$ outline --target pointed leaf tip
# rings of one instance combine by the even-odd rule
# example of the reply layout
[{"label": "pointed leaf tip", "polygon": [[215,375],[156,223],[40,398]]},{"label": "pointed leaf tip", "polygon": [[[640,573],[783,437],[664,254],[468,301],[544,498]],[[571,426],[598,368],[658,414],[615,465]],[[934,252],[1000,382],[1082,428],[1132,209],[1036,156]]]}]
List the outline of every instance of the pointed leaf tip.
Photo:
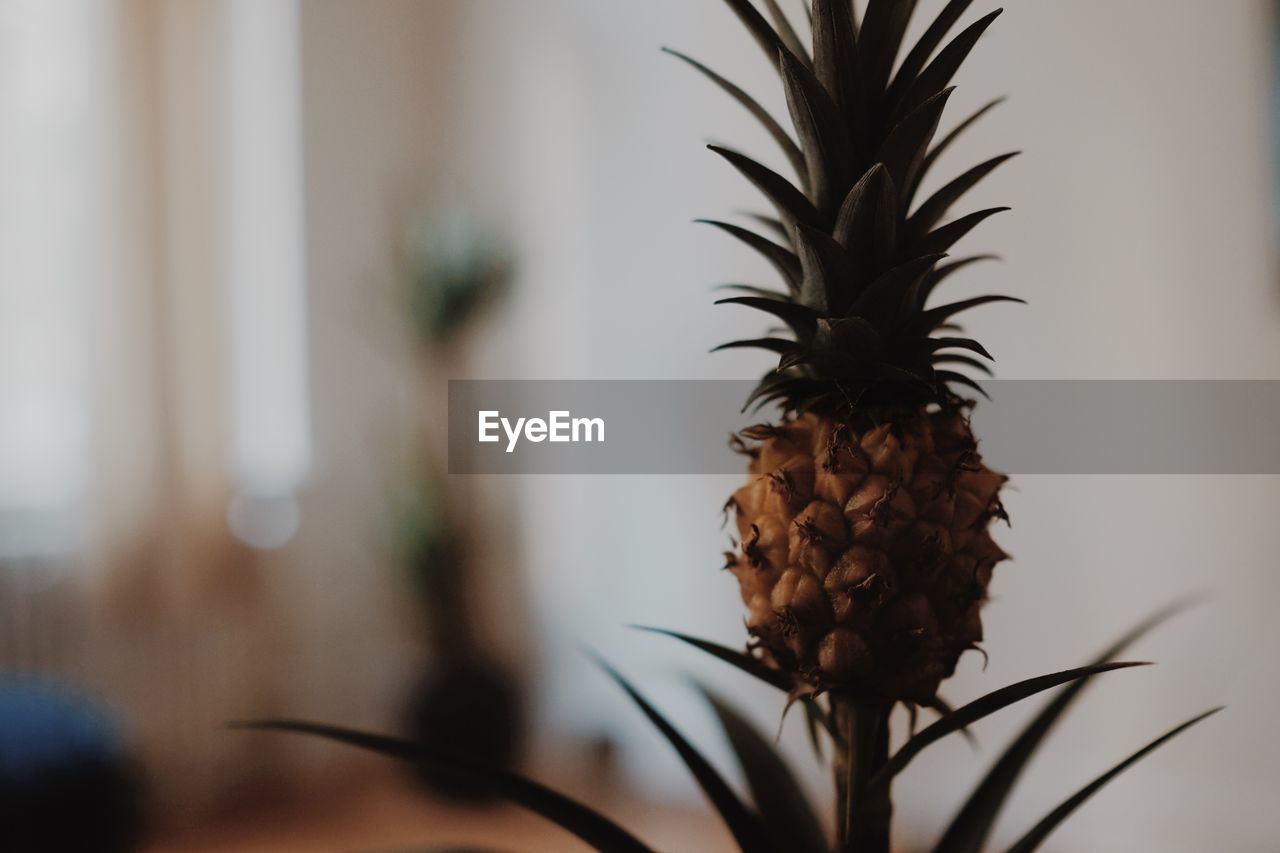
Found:
[{"label": "pointed leaf tip", "polygon": [[677,753],[723,820],[744,853],[772,853],[758,815],[746,807],[714,768],[654,706],[618,671],[599,655],[591,654],[597,664],[632,700]]},{"label": "pointed leaf tip", "polygon": [[1031,678],[997,690],[969,703],[937,721],[912,738],[898,750],[870,782],[871,791],[881,790],[924,749],[946,736],[996,712],[1036,694],[1089,676],[1117,670],[1152,665],[1147,662],[1111,662]]},{"label": "pointed leaf tip", "polygon": [[[1063,688],[1022,731],[995,763],[944,832],[934,853],[980,853],[1006,801],[1028,763],[1058,721],[1093,679],[1085,678]],[[1127,648],[1164,622],[1200,602],[1201,596],[1185,596],[1157,610],[1102,651],[1091,663],[1098,664],[1113,660]]]},{"label": "pointed leaf tip", "polygon": [[1148,744],[1075,793],[1056,808],[1009,849],[1008,853],[1033,853],[1051,833],[1076,810],[1108,783],[1142,759],[1185,731],[1224,710],[1224,705],[1205,712],[1179,725]]}]

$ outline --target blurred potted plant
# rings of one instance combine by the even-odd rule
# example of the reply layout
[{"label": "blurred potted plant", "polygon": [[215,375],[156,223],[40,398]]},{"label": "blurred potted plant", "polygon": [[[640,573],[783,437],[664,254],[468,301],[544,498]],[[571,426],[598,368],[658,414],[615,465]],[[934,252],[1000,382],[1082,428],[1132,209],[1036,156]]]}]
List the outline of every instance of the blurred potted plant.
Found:
[{"label": "blurred potted plant", "polygon": [[[423,615],[430,662],[410,695],[405,715],[407,730],[416,740],[440,750],[477,757],[494,767],[512,767],[519,754],[523,714],[518,679],[487,650],[475,625],[474,574],[467,547],[466,516],[453,508],[467,503],[456,495],[437,455],[426,452],[415,479],[398,499],[396,540]],[[512,266],[507,254],[482,236],[466,216],[452,214],[424,221],[413,229],[408,256],[405,298],[406,313],[420,346],[425,376],[438,376],[440,385],[458,370],[466,341],[484,312],[503,297],[510,283]],[[431,762],[416,765],[421,778],[436,792],[460,799],[486,798],[489,789]]]}]

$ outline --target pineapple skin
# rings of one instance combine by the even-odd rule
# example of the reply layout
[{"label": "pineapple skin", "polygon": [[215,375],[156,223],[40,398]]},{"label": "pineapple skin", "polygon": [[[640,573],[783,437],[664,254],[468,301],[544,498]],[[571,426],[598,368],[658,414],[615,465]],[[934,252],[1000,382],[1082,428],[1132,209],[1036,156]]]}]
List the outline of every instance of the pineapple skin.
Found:
[{"label": "pineapple skin", "polygon": [[981,616],[995,565],[1008,558],[989,534],[993,520],[1006,518],[998,495],[1007,479],[982,463],[965,412],[949,408],[915,413],[861,429],[813,413],[744,431],[739,447],[752,456],[749,482],[732,495],[728,505],[735,512],[740,548],[729,554],[727,567],[738,579],[755,650],[771,665],[800,675],[817,690],[838,690],[874,701],[931,704],[941,681],[953,674],[960,655],[983,640]]}]

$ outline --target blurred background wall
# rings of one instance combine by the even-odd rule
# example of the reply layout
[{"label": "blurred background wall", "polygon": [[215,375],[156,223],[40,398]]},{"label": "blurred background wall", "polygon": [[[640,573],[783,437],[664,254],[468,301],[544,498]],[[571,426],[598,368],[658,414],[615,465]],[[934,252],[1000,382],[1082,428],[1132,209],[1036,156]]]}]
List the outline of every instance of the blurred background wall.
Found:
[{"label": "blurred background wall", "polygon": [[[781,109],[769,66],[719,3],[682,0],[112,0],[3,0],[0,6],[0,491],[0,658],[8,668],[59,673],[107,698],[131,727],[167,810],[195,818],[233,792],[291,774],[324,775],[352,760],[330,749],[221,733],[225,719],[281,713],[389,729],[421,656],[417,625],[387,532],[388,483],[444,425],[439,375],[424,375],[398,315],[404,228],[422,209],[460,208],[509,242],[520,270],[511,297],[472,343],[457,373],[484,378],[744,378],[765,367],[748,356],[704,354],[741,330],[741,315],[711,306],[710,284],[764,278],[753,258],[690,220],[760,204],[700,143],[728,139],[758,154],[771,150],[745,114],[657,47],[685,49]],[[968,243],[1006,256],[958,286],[1026,296],[1030,308],[993,309],[974,321],[1008,378],[1280,378],[1280,282],[1276,275],[1271,3],[1088,2],[1010,8],[960,77],[952,118],[1001,93],[1011,98],[948,156],[951,172],[1014,147],[1026,153],[979,189],[972,203],[1012,205]],[[1149,609],[1192,590],[1212,598],[1142,648],[1163,666],[1097,685],[1015,800],[1007,835],[1189,708],[1229,703],[1226,716],[1122,780],[1056,837],[1060,850],[1270,850],[1280,748],[1263,734],[1276,696],[1271,608],[1280,591],[1272,529],[1280,482],[1266,477],[1017,477],[1003,544],[1017,559],[998,574],[988,620],[989,668],[973,655],[947,693],[954,702],[1043,670],[1075,665]],[[736,590],[718,568],[718,509],[736,482],[719,477],[479,478],[468,484],[487,634],[533,689],[534,772],[608,732],[645,795],[670,802],[692,792],[677,762],[577,651],[582,642],[608,653],[701,743],[717,743],[711,722],[681,680],[691,670],[747,701],[764,727],[776,725],[776,703],[711,665],[622,628],[631,621],[677,628],[734,643],[742,636]],[[979,728],[984,757],[958,743],[939,746],[904,778],[904,825],[923,833],[946,819],[970,780],[1020,719],[1013,710]]]}]

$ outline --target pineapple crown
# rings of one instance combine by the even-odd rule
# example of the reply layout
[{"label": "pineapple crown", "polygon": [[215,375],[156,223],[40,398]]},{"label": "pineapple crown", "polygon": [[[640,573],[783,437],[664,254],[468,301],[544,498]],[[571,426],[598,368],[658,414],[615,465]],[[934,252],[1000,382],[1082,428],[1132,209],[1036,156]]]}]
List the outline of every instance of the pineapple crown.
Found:
[{"label": "pineapple crown", "polygon": [[786,329],[766,338],[734,341],[716,349],[761,348],[780,356],[778,366],[766,374],[745,405],[779,403],[789,412],[849,413],[874,406],[892,408],[958,401],[953,385],[983,391],[967,370],[990,375],[990,354],[978,341],[959,335],[955,315],[986,303],[1023,301],[1005,296],[984,296],[928,308],[935,289],[958,270],[989,255],[945,261],[951,248],[982,221],[1008,208],[986,209],[943,223],[951,207],[979,181],[1015,154],[1005,154],[972,168],[918,204],[916,198],[925,175],[959,135],[999,102],[994,100],[935,143],[954,74],[1000,11],[984,16],[938,50],[973,0],[951,0],[900,62],[896,62],[917,0],[870,0],[859,24],[852,0],[812,0],[809,10],[813,39],[809,51],[775,0],[764,0],[773,24],[748,0],[725,0],[778,68],[798,141],[746,92],[697,61],[672,50],[749,110],[780,146],[796,175],[796,183],[735,150],[710,145],[770,201],[777,215],[754,217],[771,237],[731,223],[703,219],[760,252],[782,276],[785,292],[731,284],[744,294],[719,301],[758,309],[783,322]]}]

